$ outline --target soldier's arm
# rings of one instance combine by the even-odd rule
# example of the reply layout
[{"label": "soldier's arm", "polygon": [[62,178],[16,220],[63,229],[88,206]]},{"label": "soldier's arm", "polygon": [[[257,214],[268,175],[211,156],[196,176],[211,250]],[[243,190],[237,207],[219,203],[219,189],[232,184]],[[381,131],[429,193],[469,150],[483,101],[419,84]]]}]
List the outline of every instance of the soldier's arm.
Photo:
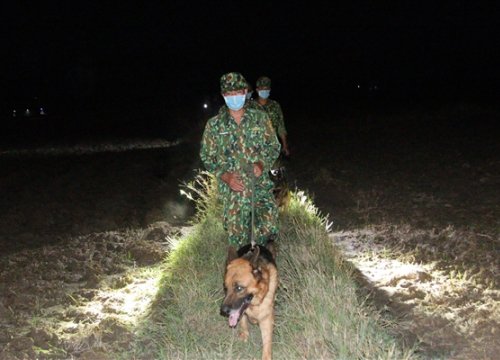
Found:
[{"label": "soldier's arm", "polygon": [[287,135],[285,134],[283,135],[280,136],[280,137],[282,145],[282,152],[287,156],[291,155],[290,154],[290,152],[287,139]]},{"label": "soldier's arm", "polygon": [[271,121],[268,117],[265,121],[265,130],[263,142],[263,150],[261,154],[262,158],[263,171],[269,171],[279,155],[281,146],[277,138],[276,133]]},{"label": "soldier's arm", "polygon": [[276,107],[275,111],[276,115],[277,135],[278,135],[281,141],[282,145],[282,152],[287,156],[291,155],[290,154],[287,138],[287,131],[284,122],[284,118],[282,110],[280,105],[276,101]]},{"label": "soldier's arm", "polygon": [[208,171],[212,173],[218,178],[227,171],[223,157],[219,153],[220,151],[217,142],[217,132],[214,128],[211,121],[209,120],[206,125],[202,139],[200,153],[200,157],[205,167]]},{"label": "soldier's arm", "polygon": [[284,118],[283,113],[281,107],[278,102],[277,104],[276,102],[276,117],[277,127],[277,131],[278,137],[279,135],[281,139],[287,135],[287,131],[284,122]]}]

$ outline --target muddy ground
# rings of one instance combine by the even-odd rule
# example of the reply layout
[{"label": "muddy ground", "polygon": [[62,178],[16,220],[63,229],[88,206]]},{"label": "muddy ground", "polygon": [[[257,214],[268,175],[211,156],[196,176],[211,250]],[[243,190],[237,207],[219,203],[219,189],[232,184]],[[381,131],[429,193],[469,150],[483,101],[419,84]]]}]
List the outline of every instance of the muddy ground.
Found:
[{"label": "muddy ground", "polygon": [[[423,358],[473,359],[493,359],[500,351],[499,263],[500,175],[499,149],[492,131],[464,118],[466,113],[486,117],[496,115],[478,108],[459,109],[455,108],[426,113],[363,114],[309,119],[305,128],[299,116],[289,127],[293,155],[285,163],[291,188],[304,188],[333,223],[330,236],[358,270],[358,279],[376,305],[398,323],[397,330],[403,342],[419,344]],[[154,296],[154,283],[158,280],[157,265],[167,252],[172,241],[187,231],[186,224],[193,210],[188,201],[179,195],[179,181],[190,179],[198,166],[196,134],[178,145],[162,141],[125,141],[67,148],[55,146],[21,151],[4,150],[0,155],[0,186],[2,193],[0,215],[0,359],[68,358],[105,359],[116,349],[126,349],[133,335],[134,326]],[[449,117],[461,120],[462,128],[450,126]],[[355,120],[359,126],[345,126]],[[409,118],[418,126],[408,126]]]},{"label": "muddy ground", "polygon": [[[494,124],[498,112],[486,107],[467,105],[454,105],[409,112],[404,110],[382,115],[361,113],[357,119],[351,117],[339,118],[341,124],[358,120],[361,124],[354,134],[342,126],[326,129],[320,125],[300,129],[303,139],[317,139],[301,143],[301,149],[288,166],[301,188],[310,189],[320,210],[330,214],[333,225],[330,237],[355,267],[360,282],[371,294],[378,308],[393,315],[406,342],[417,341],[425,358],[476,359],[496,359],[500,350],[500,297],[499,286],[500,264],[500,164],[498,133]],[[313,152],[325,147],[324,156],[310,157]]]}]

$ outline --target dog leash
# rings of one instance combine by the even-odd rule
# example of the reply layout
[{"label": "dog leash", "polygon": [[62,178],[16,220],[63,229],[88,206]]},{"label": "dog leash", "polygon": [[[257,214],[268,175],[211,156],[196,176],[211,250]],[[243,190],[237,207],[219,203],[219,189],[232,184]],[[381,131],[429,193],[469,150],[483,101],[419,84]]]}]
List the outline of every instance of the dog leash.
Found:
[{"label": "dog leash", "polygon": [[254,229],[254,215],[255,209],[254,211],[255,201],[255,193],[256,177],[253,170],[254,166],[253,164],[249,164],[247,168],[247,175],[248,175],[250,179],[251,201],[251,227],[250,231],[251,235],[251,249],[254,249],[256,245]]}]

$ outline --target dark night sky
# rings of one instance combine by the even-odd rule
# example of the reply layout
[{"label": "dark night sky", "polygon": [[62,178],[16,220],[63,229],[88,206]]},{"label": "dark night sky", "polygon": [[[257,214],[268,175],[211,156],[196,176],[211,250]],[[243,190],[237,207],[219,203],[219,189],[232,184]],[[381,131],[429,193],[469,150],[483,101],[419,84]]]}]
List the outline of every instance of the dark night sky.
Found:
[{"label": "dark night sky", "polygon": [[241,71],[253,84],[259,75],[266,74],[274,80],[274,94],[286,103],[303,97],[312,99],[314,94],[340,94],[357,81],[377,81],[394,94],[412,93],[426,94],[431,89],[442,94],[440,89],[471,96],[494,95],[499,77],[498,38],[495,34],[495,24],[499,18],[495,8],[481,7],[472,1],[435,2],[405,1],[383,2],[362,2],[346,1],[342,4],[287,1],[248,2],[243,6],[239,2],[214,1],[208,2],[174,1],[117,2],[113,5],[106,5],[101,1],[56,1],[25,5],[17,0],[2,6],[3,55],[1,59],[3,105],[16,98],[35,94],[51,100],[52,107],[64,107],[62,103],[83,102],[97,108],[121,106],[132,101],[143,104],[165,100],[169,104],[189,105],[208,93],[217,92],[219,76],[228,71]]}]

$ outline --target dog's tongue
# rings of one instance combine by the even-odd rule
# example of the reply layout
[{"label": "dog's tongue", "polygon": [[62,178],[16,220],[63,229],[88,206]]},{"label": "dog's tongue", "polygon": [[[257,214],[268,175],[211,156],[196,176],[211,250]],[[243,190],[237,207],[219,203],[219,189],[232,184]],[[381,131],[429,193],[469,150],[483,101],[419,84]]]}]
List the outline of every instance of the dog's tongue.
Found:
[{"label": "dog's tongue", "polygon": [[240,309],[236,310],[231,310],[229,316],[229,326],[232,327],[236,327],[237,324],[240,316]]}]

